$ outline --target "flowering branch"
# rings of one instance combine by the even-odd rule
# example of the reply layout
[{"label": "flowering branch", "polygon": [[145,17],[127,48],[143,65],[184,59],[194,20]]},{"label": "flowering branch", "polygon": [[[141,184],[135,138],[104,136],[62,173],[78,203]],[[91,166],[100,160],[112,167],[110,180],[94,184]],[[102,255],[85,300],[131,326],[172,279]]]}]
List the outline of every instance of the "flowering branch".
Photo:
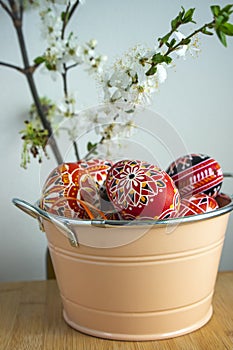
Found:
[{"label": "flowering branch", "polygon": [[147,62],[151,65],[150,69],[145,73],[148,75],[152,75],[156,73],[158,64],[164,63],[168,64],[171,63],[172,59],[169,55],[174,52],[183,47],[185,50],[190,43],[192,38],[193,37],[200,33],[207,35],[213,35],[212,29],[215,31],[221,42],[225,46],[227,47],[226,36],[233,36],[233,25],[228,22],[231,14],[233,5],[228,5],[221,9],[218,5],[212,5],[211,9],[214,19],[210,22],[202,26],[196,30],[186,37],[180,36],[181,40],[177,42],[175,38],[172,38],[169,42],[169,40],[174,32],[175,34],[180,26],[189,23],[196,23],[193,21],[194,7],[186,12],[183,7],[182,10],[179,14],[175,19],[171,21],[171,30],[163,37],[158,39],[159,43],[159,48],[162,48],[164,44],[167,46],[167,50],[164,54],[160,53],[156,53],[152,56],[151,61],[147,60],[143,63]]},{"label": "flowering branch", "polygon": [[[159,83],[163,83],[167,77],[166,67],[172,62],[173,58],[170,54],[174,53],[178,56],[185,56],[189,48],[198,51],[195,46],[197,42],[192,43],[191,41],[199,33],[210,35],[214,34],[209,30],[214,29],[223,45],[226,46],[226,35],[233,36],[233,25],[228,22],[233,4],[221,8],[215,5],[211,9],[214,19],[193,32],[186,37],[179,31],[180,26],[189,23],[195,23],[193,16],[195,9],[192,8],[187,11],[183,8],[175,18],[171,22],[171,28],[169,32],[161,38],[158,39],[158,48],[153,52],[145,48],[139,46],[127,52],[125,56],[116,62],[111,69],[103,74],[101,81],[104,91],[105,102],[113,104],[123,103],[122,111],[116,114],[118,119],[120,114],[121,120],[125,121],[124,126],[126,128],[134,127],[132,117],[136,107],[139,104],[145,105],[149,103],[152,94],[157,90]],[[90,157],[90,155],[97,151],[98,147],[111,140],[116,133],[115,128],[119,134],[119,126],[115,122],[115,118],[113,114],[112,122],[102,130],[99,142],[89,145],[89,151],[86,157]],[[109,119],[107,114],[105,120]]]},{"label": "flowering branch", "polygon": [[[110,67],[103,67],[106,57],[96,54],[95,50],[97,42],[92,39],[84,45],[79,44],[76,36],[73,32],[67,33],[67,29],[70,21],[82,0],[67,0],[61,1],[47,0],[40,14],[44,33],[47,40],[47,48],[43,54],[35,58],[34,63],[30,66],[22,28],[24,7],[23,0],[8,0],[8,6],[1,0],[0,5],[11,18],[16,30],[23,60],[23,68],[6,62],[0,62],[0,65],[17,70],[26,76],[34,102],[32,117],[34,121],[34,125],[26,123],[26,128],[22,131],[24,143],[23,154],[30,146],[30,152],[40,160],[39,149],[45,152],[46,142],[48,140],[58,163],[63,162],[52,131],[57,130],[55,122],[59,122],[64,118],[69,118],[72,128],[66,128],[73,144],[74,152],[78,161],[80,159],[77,141],[77,134],[82,134],[83,124],[88,131],[88,126],[94,129],[100,140],[94,143],[88,141],[86,159],[106,148],[120,136],[129,137],[135,127],[133,119],[135,111],[138,105],[147,106],[150,102],[152,95],[167,78],[167,68],[175,57],[185,56],[188,51],[197,50],[196,43],[196,38],[198,34],[212,35],[216,33],[222,44],[227,47],[226,36],[233,36],[233,26],[229,21],[233,5],[227,5],[221,8],[217,5],[211,6],[213,18],[209,23],[205,24],[185,37],[180,31],[180,27],[186,24],[195,23],[193,16],[196,9],[192,8],[186,11],[182,6],[180,13],[171,21],[171,27],[167,34],[158,39],[157,48],[153,50],[140,46],[134,48],[130,50]],[[68,79],[68,71],[84,63],[88,72],[98,77],[99,84],[103,90],[105,107],[97,112],[84,114],[76,112],[76,100],[69,90]],[[53,74],[61,77],[64,99],[64,105],[60,106],[47,99],[41,99],[38,94],[33,75],[39,66],[42,66]],[[29,161],[24,157],[24,165]],[[36,0],[27,0],[32,4]],[[59,6],[63,4],[63,11]]]},{"label": "flowering branch", "polygon": [[[14,27],[16,31],[20,48],[21,53],[24,65],[24,69],[17,69],[18,70],[25,75],[35,104],[43,126],[45,130],[47,130],[49,145],[50,145],[58,164],[62,163],[62,157],[59,150],[55,139],[53,135],[53,131],[50,124],[45,115],[43,109],[41,105],[40,100],[34,80],[33,75],[35,68],[39,65],[30,66],[26,46],[24,36],[22,29],[23,17],[23,5],[21,0],[20,3],[19,10],[16,3],[14,0],[8,0],[10,8],[9,8],[1,1],[0,3],[4,9],[10,16],[13,22]],[[16,69],[15,65],[7,64],[2,63],[2,65],[6,65],[10,68]],[[34,157],[35,156],[36,152],[33,152]],[[36,145],[33,146],[36,147]]]}]

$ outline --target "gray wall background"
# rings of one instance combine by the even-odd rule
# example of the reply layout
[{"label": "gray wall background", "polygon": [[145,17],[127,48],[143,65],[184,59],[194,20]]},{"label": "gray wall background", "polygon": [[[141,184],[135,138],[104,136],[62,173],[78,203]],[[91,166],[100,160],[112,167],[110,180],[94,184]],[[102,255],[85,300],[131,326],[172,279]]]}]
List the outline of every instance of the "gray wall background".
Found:
[{"label": "gray wall background", "polygon": [[[233,145],[232,133],[233,123],[233,71],[232,67],[233,49],[233,40],[228,40],[228,49],[224,48],[216,37],[201,37],[199,58],[189,57],[176,61],[176,67],[168,71],[168,78],[154,98],[151,109],[163,117],[172,127],[183,141],[188,152],[203,153],[211,155],[219,161],[224,171],[233,171],[232,149]],[[11,204],[12,197],[19,197],[33,203],[39,198],[43,179],[56,164],[52,158],[41,166],[33,161],[26,171],[20,168],[20,158],[21,142],[18,133],[23,127],[23,122],[27,117],[27,111],[32,99],[24,77],[14,71],[0,67],[0,134],[1,183],[0,198],[1,227],[0,232],[0,281],[41,279],[45,278],[45,262],[46,240],[44,234],[40,232],[36,221],[24,214]],[[209,7],[213,2],[207,0],[203,1],[177,0],[172,1],[164,0],[120,0],[116,1],[108,0],[86,0],[86,4],[80,8],[77,19],[73,25],[77,30],[81,43],[95,37],[98,41],[99,52],[107,54],[110,62],[136,44],[141,43],[153,46],[156,39],[168,31],[170,21],[178,12],[183,4],[184,8],[196,7],[195,20],[201,25],[211,18]],[[15,34],[9,19],[0,8],[0,60],[21,65],[21,60]],[[78,91],[80,106],[85,108],[99,103],[95,82],[79,69],[71,76],[71,85]],[[25,16],[25,29],[31,60],[43,51],[44,45],[38,29],[38,19],[32,12]],[[220,267],[223,271],[233,269],[233,219],[231,215],[228,227]],[[59,82],[54,82],[44,74],[37,72],[36,79],[41,95],[47,95],[55,99],[60,98]],[[233,183],[227,179],[223,190],[228,193],[233,193]],[[156,147],[151,152],[158,158]],[[228,2],[220,1],[224,5]]]}]

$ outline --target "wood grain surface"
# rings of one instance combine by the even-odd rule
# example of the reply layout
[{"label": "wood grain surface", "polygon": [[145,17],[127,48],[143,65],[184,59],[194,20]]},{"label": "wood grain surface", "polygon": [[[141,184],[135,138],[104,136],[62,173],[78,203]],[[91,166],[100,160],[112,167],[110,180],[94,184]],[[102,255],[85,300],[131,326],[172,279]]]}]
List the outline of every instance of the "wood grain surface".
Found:
[{"label": "wood grain surface", "polygon": [[214,315],[207,325],[198,330],[187,335],[165,340],[141,342],[129,342],[106,340],[97,338],[80,333],[69,327],[64,321],[62,317],[62,307],[56,282],[55,280],[43,281],[0,283],[0,350],[25,350],[29,349],[36,350],[70,350],[74,349],[83,350],[169,350],[233,350],[233,272],[222,272],[218,274],[213,303],[214,309]]}]

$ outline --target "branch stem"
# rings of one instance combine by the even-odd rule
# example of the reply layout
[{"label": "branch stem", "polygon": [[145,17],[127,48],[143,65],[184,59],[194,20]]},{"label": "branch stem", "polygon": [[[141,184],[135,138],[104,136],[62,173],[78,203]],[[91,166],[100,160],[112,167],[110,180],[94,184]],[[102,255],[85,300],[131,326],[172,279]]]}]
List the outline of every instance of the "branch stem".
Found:
[{"label": "branch stem", "polygon": [[78,149],[77,143],[74,139],[73,144],[74,150],[77,162],[78,161],[80,160],[79,150]]},{"label": "branch stem", "polygon": [[25,73],[24,69],[20,67],[13,64],[12,64],[5,62],[0,61],[0,65],[3,66],[13,69],[14,69],[21,73],[25,74]]},{"label": "branch stem", "polygon": [[[61,39],[64,40],[65,36],[65,32],[68,24],[72,16],[76,9],[79,4],[79,0],[77,0],[71,8],[70,9],[70,4],[68,4],[64,13],[63,18],[63,23],[61,35]],[[67,66],[64,62],[63,67],[63,72],[61,73],[63,85],[64,97],[66,100],[68,97],[68,80],[67,78],[68,70],[76,66],[77,64],[71,65],[73,66]],[[78,149],[78,145],[76,141],[74,140],[73,139],[73,144],[75,156],[77,161],[81,160],[80,159],[80,157]]]},{"label": "branch stem", "polygon": [[[48,143],[50,146],[57,162],[59,164],[63,163],[62,157],[53,134],[53,131],[50,123],[47,119],[42,107],[33,76],[36,66],[31,67],[29,63],[28,55],[26,45],[22,28],[23,10],[23,5],[20,6],[19,13],[17,10],[17,6],[14,0],[8,0],[11,8],[11,17],[16,31],[19,44],[24,66],[24,69],[18,69],[16,66],[2,63],[4,65],[18,70],[25,74],[32,96],[39,116],[42,124],[44,128],[48,131],[49,138]],[[2,5],[2,0],[0,4]]]},{"label": "branch stem", "polygon": [[199,28],[183,39],[180,40],[177,44],[170,48],[168,48],[167,52],[164,54],[167,55],[174,51],[180,46],[183,44],[184,40],[188,40],[192,38],[194,36],[200,32],[201,32],[206,28],[210,27],[211,26],[215,23],[215,20],[214,20],[209,23],[205,24]]},{"label": "branch stem", "polygon": [[11,18],[13,20],[14,19],[13,16],[12,12],[10,10],[5,3],[1,0],[0,0],[0,4],[5,11]]},{"label": "branch stem", "polygon": [[94,147],[92,147],[90,151],[85,155],[84,160],[88,160],[91,155],[97,150],[98,145],[102,144],[105,140],[106,139],[103,135],[102,138],[98,141]]}]

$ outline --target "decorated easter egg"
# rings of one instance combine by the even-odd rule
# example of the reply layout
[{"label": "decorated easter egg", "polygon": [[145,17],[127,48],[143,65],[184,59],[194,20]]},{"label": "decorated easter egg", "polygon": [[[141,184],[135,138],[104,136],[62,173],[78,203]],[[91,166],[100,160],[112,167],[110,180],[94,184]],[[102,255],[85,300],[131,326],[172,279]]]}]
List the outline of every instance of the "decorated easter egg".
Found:
[{"label": "decorated easter egg", "polygon": [[206,213],[210,211],[212,211],[218,208],[219,208],[217,201],[214,198],[203,193],[199,193],[194,195],[190,197],[183,198],[181,201],[180,208],[178,215],[180,217],[193,215]]},{"label": "decorated easter egg", "polygon": [[97,159],[92,159],[90,160],[84,161],[84,160],[79,162],[79,165],[88,172],[93,179],[96,185],[97,189],[99,193],[99,198],[100,202],[99,206],[101,210],[105,215],[107,219],[112,220],[119,220],[120,218],[119,213],[117,213],[112,203],[110,202],[106,192],[105,183],[108,171],[111,167],[113,164],[113,162],[109,160]]},{"label": "decorated easter egg", "polygon": [[73,218],[88,219],[89,217],[85,208],[85,203],[88,203],[99,208],[99,197],[95,182],[87,170],[81,166],[79,162],[74,163],[65,163],[55,168],[48,177],[43,187],[40,203],[41,208],[53,214]]},{"label": "decorated easter egg", "polygon": [[181,197],[193,195],[199,193],[204,193],[213,197],[216,197],[221,187],[223,180],[223,175],[222,170],[218,162],[214,159],[206,155],[200,154],[189,154],[179,158],[171,164],[167,170],[168,175],[172,178],[179,191]]},{"label": "decorated easter egg", "polygon": [[92,159],[87,161],[83,160],[82,160],[78,162],[79,166],[80,167],[85,170],[91,175],[93,179],[96,184],[97,188],[100,188],[104,183],[106,179],[108,171],[111,167],[113,165],[112,161],[100,159]]},{"label": "decorated easter egg", "polygon": [[123,219],[127,220],[140,219],[162,219],[176,216],[177,212],[178,212],[180,200],[178,191],[170,177],[166,172],[154,165],[144,161],[128,160],[123,160],[114,164],[109,171],[106,180],[106,188],[108,196],[114,206],[119,212]]}]

